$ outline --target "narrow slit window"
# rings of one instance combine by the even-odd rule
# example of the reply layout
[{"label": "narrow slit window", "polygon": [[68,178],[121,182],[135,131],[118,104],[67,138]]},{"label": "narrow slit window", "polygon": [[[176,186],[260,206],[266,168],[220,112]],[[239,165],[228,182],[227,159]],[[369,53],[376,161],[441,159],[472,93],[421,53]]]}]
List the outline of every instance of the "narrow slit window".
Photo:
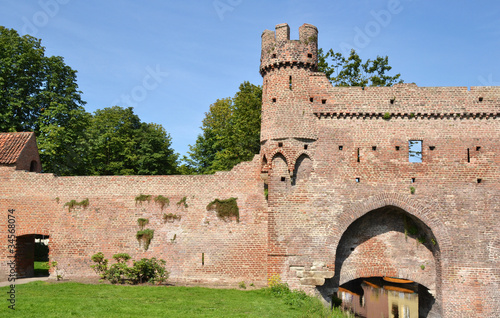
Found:
[{"label": "narrow slit window", "polygon": [[421,163],[422,161],[422,140],[409,140],[409,162],[416,163]]},{"label": "narrow slit window", "polygon": [[292,77],[290,74],[289,79],[289,89],[292,90]]},{"label": "narrow slit window", "polygon": [[304,145],[304,150],[307,150],[308,149],[308,145],[306,145],[308,144]]},{"label": "narrow slit window", "polygon": [[343,146],[341,145],[339,145],[339,150],[343,151],[341,150],[343,150]]},{"label": "narrow slit window", "polygon": [[310,97],[310,101],[311,103],[315,100],[314,99],[313,97]]},{"label": "narrow slit window", "polygon": [[357,161],[359,164],[360,160],[360,148],[357,148]]},{"label": "narrow slit window", "polygon": [[470,163],[470,150],[471,149],[467,148],[467,162]]},{"label": "narrow slit window", "polygon": [[201,257],[202,256],[201,258],[202,266],[205,264],[205,253],[202,253]]}]

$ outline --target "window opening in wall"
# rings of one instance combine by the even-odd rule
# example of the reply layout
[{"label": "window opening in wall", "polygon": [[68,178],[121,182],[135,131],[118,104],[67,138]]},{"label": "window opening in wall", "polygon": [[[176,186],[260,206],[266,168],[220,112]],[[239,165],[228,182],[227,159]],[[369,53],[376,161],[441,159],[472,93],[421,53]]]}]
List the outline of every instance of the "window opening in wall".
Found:
[{"label": "window opening in wall", "polygon": [[395,99],[390,99],[390,104],[394,104]]},{"label": "window opening in wall", "polygon": [[272,58],[276,58],[276,54],[272,54]]},{"label": "window opening in wall", "polygon": [[360,182],[360,178],[358,177],[356,178],[355,179],[356,183],[359,183]]},{"label": "window opening in wall", "polygon": [[396,151],[399,151],[400,150],[400,146],[395,146]]},{"label": "window opening in wall", "polygon": [[372,146],[372,150],[375,151],[376,151],[377,147],[376,146]]},{"label": "window opening in wall", "polygon": [[471,149],[467,148],[467,162],[470,163],[470,150]]},{"label": "window opening in wall", "polygon": [[479,177],[477,180],[477,183],[481,183],[482,181],[481,177],[480,179]]},{"label": "window opening in wall", "polygon": [[409,162],[416,163],[421,163],[422,161],[422,140],[409,140]]},{"label": "window opening in wall", "polygon": [[201,257],[202,265],[204,265],[205,261],[205,253],[202,253],[202,259]]},{"label": "window opening in wall", "polygon": [[278,144],[278,147],[282,147],[283,145],[282,141],[281,143],[280,141]]},{"label": "window opening in wall", "polygon": [[432,152],[435,148],[435,146],[429,146],[429,148]]},{"label": "window opening in wall", "polygon": [[286,177],[281,177],[281,181],[283,182],[286,181]]},{"label": "window opening in wall", "polygon": [[357,148],[357,162],[360,162],[360,148]]},{"label": "window opening in wall", "polygon": [[326,99],[323,99],[322,102],[322,104],[326,104]]},{"label": "window opening in wall", "polygon": [[483,97],[479,97],[479,102],[482,102],[483,101]]},{"label": "window opening in wall", "polygon": [[312,54],[310,53],[307,54],[308,58],[312,58]]},{"label": "window opening in wall", "polygon": [[272,98],[272,102],[274,103],[278,100],[276,98]]},{"label": "window opening in wall", "polygon": [[416,178],[412,177],[414,178],[411,178],[410,182],[413,183],[415,183]]},{"label": "window opening in wall", "polygon": [[341,150],[343,150],[343,146],[341,145],[339,145],[339,150],[343,151]]},{"label": "window opening in wall", "polygon": [[308,144],[304,145],[304,150],[307,150],[308,149],[308,145],[306,145]]},{"label": "window opening in wall", "polygon": [[476,151],[478,151],[482,148],[479,146],[478,146],[476,147]]},{"label": "window opening in wall", "polygon": [[290,74],[289,79],[289,89],[292,90],[292,77]]},{"label": "window opening in wall", "polygon": [[31,160],[30,166],[30,170],[28,171],[32,172],[35,172],[37,167],[37,163],[34,159],[32,162]]},{"label": "window opening in wall", "polygon": [[310,101],[311,103],[315,100],[314,99],[313,97],[310,97]]}]

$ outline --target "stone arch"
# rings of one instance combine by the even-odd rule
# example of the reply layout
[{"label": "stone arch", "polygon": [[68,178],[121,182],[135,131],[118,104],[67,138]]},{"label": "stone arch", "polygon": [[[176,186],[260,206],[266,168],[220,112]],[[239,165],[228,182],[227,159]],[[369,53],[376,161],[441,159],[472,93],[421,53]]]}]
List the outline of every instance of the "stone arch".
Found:
[{"label": "stone arch", "polygon": [[276,152],[272,157],[271,165],[272,173],[275,176],[288,176],[288,162],[286,157],[283,153],[279,152]]},{"label": "stone arch", "polygon": [[308,180],[313,169],[313,162],[310,156],[306,153],[303,153],[298,156],[294,162],[294,165],[292,181],[292,186],[297,184],[297,182],[307,181]]},{"label": "stone arch", "polygon": [[[331,260],[335,263],[335,274],[332,282],[334,286],[339,286],[348,281],[362,277],[358,274],[362,271],[363,277],[374,276],[381,276],[381,272],[388,276],[406,277],[427,287],[433,287],[435,294],[435,298],[438,303],[439,309],[442,298],[442,273],[443,255],[448,249],[451,241],[450,236],[444,224],[440,222],[436,213],[430,213],[438,207],[434,206],[426,206],[412,197],[406,195],[391,193],[384,193],[359,201],[348,206],[339,217],[337,230],[339,235],[336,236],[331,243],[336,247],[335,260]],[[347,266],[343,269],[345,258],[340,264],[339,257],[343,257],[339,248],[345,250],[345,246],[342,246],[344,239],[351,227],[364,218],[369,217],[371,213],[378,213],[378,211],[384,211],[384,209],[394,209],[402,215],[406,215],[419,224],[419,226],[432,235],[435,241],[432,245],[428,242],[426,244],[431,254],[427,253],[427,259],[432,258],[433,261],[430,265],[434,267],[434,274],[426,278],[418,269],[419,264],[415,264],[413,271],[406,268],[402,270],[396,265],[391,269],[391,264],[383,269],[367,266],[355,266],[355,268]],[[372,244],[371,248],[375,249],[380,247]],[[434,284],[428,282],[432,277]],[[355,249],[360,245],[355,245]],[[375,224],[372,226],[379,226]]]}]

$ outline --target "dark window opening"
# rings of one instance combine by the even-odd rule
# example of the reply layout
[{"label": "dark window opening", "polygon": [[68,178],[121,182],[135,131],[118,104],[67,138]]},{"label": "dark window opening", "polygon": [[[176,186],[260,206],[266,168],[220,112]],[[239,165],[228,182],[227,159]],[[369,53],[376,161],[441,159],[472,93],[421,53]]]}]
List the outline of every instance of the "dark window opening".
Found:
[{"label": "dark window opening", "polygon": [[37,169],[37,163],[34,159],[32,162],[31,160],[30,166],[30,170],[28,171],[32,172],[35,172]]},{"label": "dark window opening", "polygon": [[421,140],[409,140],[409,162],[416,163],[421,163],[422,161],[422,145],[423,141]]},{"label": "dark window opening", "polygon": [[323,99],[322,102],[322,104],[326,104],[326,99]]},{"label": "dark window opening", "polygon": [[202,265],[204,265],[205,261],[205,253],[202,253],[202,260],[201,258],[202,262]]},{"label": "dark window opening", "polygon": [[276,58],[276,54],[272,54],[272,58]]},{"label": "dark window opening", "polygon": [[357,161],[359,164],[360,160],[360,148],[357,148]]},{"label": "dark window opening", "polygon": [[479,146],[478,146],[476,147],[476,151],[478,151],[482,148]]},{"label": "dark window opening", "polygon": [[432,152],[435,148],[435,146],[429,146],[429,148]]},{"label": "dark window opening", "polygon": [[376,151],[377,147],[376,146],[372,146],[372,150],[375,151]]},{"label": "dark window opening", "polygon": [[483,101],[483,97],[479,97],[479,102],[482,102]]},{"label": "dark window opening", "polygon": [[309,57],[307,58],[312,58],[312,54],[310,53],[309,52],[307,56]]},{"label": "dark window opening", "polygon": [[400,150],[400,146],[395,146],[396,151],[399,151]]},{"label": "dark window opening", "polygon": [[341,145],[339,145],[339,150],[343,151],[341,150],[343,150],[343,146]]},{"label": "dark window opening", "polygon": [[480,179],[479,177],[477,180],[477,183],[481,183],[482,181],[481,177]]},{"label": "dark window opening", "polygon": [[360,182],[360,178],[358,177],[356,178],[355,179],[356,183],[359,183]]},{"label": "dark window opening", "polygon": [[282,141],[281,143],[280,141],[278,144],[278,147],[282,147],[283,145]]},{"label": "dark window opening", "polygon": [[286,177],[281,177],[281,181],[284,182],[286,179]]},{"label": "dark window opening", "polygon": [[289,89],[292,90],[292,77],[290,74],[289,79]]},{"label": "dark window opening", "polygon": [[273,98],[272,101],[274,103],[278,100],[275,98]]},{"label": "dark window opening", "polygon": [[304,145],[304,150],[307,150],[308,149],[308,145],[306,145],[308,144]]},{"label": "dark window opening", "polygon": [[312,98],[314,97],[310,97],[310,102],[312,103],[314,99]]},{"label": "dark window opening", "polygon": [[412,177],[414,178],[411,178],[411,183],[415,183],[416,179],[417,178]]},{"label": "dark window opening", "polygon": [[390,99],[390,104],[394,104],[395,99]]},{"label": "dark window opening", "polygon": [[471,149],[467,148],[467,162],[470,163],[470,150]]}]

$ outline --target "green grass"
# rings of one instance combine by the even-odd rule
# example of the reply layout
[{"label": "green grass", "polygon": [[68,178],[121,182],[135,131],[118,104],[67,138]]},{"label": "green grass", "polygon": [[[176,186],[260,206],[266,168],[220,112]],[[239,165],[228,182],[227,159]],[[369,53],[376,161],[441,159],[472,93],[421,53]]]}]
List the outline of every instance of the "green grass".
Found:
[{"label": "green grass", "polygon": [[[16,285],[16,316],[23,317],[165,317],[171,318],[176,317],[345,317],[338,313],[329,314],[329,310],[323,307],[317,299],[310,298],[304,303],[294,306],[286,304],[284,299],[273,296],[268,289],[250,290],[245,291],[233,289],[212,289],[197,287],[137,286],[97,285],[89,285],[77,283],[62,283],[34,282],[28,284]],[[12,310],[7,308],[8,303],[5,299],[0,309],[0,318],[12,314]],[[1,287],[0,293],[5,296],[9,287]]]},{"label": "green grass", "polygon": [[35,277],[39,277],[48,276],[49,274],[49,270],[46,262],[35,261],[34,264],[34,275]]}]

